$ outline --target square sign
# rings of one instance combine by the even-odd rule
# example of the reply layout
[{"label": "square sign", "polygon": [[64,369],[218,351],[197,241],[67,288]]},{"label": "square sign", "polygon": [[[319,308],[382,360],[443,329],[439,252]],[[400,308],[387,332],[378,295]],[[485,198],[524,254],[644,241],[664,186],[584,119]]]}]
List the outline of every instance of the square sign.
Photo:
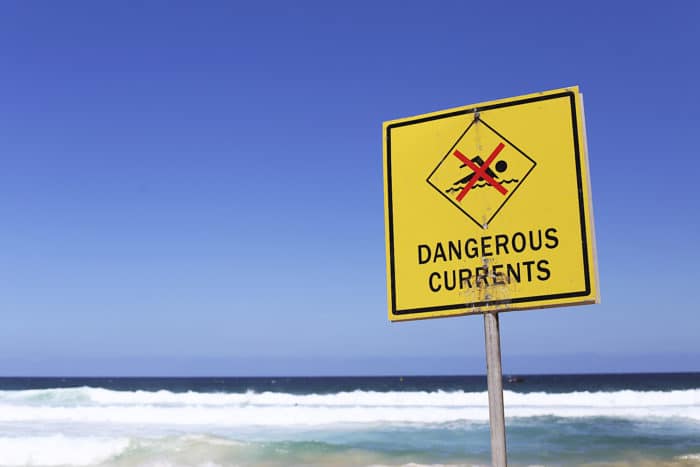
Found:
[{"label": "square sign", "polygon": [[598,302],[597,276],[582,102],[578,87],[573,87],[478,104],[386,122],[383,127],[386,237],[389,317],[392,321],[432,318],[495,311],[505,311],[593,303]]}]

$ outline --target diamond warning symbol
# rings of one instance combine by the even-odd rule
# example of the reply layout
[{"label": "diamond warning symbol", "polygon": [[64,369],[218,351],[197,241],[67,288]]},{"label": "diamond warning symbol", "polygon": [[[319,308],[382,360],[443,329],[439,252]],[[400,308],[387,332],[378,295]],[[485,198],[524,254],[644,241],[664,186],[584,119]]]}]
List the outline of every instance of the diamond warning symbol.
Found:
[{"label": "diamond warning symbol", "polygon": [[522,184],[536,165],[535,161],[495,129],[477,115],[430,174],[427,181],[430,185],[479,226],[485,229]]}]

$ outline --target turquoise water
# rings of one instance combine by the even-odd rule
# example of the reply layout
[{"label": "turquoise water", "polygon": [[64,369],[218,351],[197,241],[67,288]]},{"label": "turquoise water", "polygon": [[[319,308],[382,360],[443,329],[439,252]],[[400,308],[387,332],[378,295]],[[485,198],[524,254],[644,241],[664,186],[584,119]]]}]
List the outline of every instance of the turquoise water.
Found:
[{"label": "turquoise water", "polygon": [[[0,465],[180,466],[385,465],[488,465],[490,458],[488,411],[484,377],[387,377],[383,378],[218,378],[172,379],[165,378],[73,379],[0,378]],[[700,373],[685,374],[524,376],[521,383],[505,385],[507,440],[510,465],[700,465]]]}]

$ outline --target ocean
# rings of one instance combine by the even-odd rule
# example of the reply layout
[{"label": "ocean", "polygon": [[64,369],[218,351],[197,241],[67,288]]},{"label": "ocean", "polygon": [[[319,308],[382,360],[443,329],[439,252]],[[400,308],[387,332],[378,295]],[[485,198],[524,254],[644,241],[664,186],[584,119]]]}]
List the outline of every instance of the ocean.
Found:
[{"label": "ocean", "polygon": [[[312,466],[489,465],[490,451],[486,381],[485,376],[393,376],[387,377],[151,378],[0,378],[0,466]],[[504,382],[509,466],[518,466],[700,466],[700,373],[676,374],[520,375],[521,382]]]}]

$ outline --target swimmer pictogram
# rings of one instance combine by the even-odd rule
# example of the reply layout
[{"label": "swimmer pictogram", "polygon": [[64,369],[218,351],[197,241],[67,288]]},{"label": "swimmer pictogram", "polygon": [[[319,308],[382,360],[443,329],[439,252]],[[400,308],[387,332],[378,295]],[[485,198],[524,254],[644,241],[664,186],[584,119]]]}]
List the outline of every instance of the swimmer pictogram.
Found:
[{"label": "swimmer pictogram", "polygon": [[428,177],[427,182],[476,224],[485,229],[491,223],[507,202],[524,181],[536,165],[535,161],[494,128],[482,119],[475,117]]},{"label": "swimmer pictogram", "polygon": [[[475,185],[478,180],[483,179],[486,183],[480,187],[491,185],[502,194],[505,195],[508,191],[497,181],[494,178],[498,177],[489,167],[504,147],[504,143],[500,142],[485,162],[478,156],[471,160],[466,158],[459,150],[455,150],[454,154],[458,159],[464,163],[460,168],[467,166],[474,171],[470,174],[454,183],[453,185],[465,184],[455,199],[461,201],[470,189]],[[495,165],[496,171],[503,172],[507,167],[507,162],[501,160]],[[454,191],[451,187],[447,192]]]}]

